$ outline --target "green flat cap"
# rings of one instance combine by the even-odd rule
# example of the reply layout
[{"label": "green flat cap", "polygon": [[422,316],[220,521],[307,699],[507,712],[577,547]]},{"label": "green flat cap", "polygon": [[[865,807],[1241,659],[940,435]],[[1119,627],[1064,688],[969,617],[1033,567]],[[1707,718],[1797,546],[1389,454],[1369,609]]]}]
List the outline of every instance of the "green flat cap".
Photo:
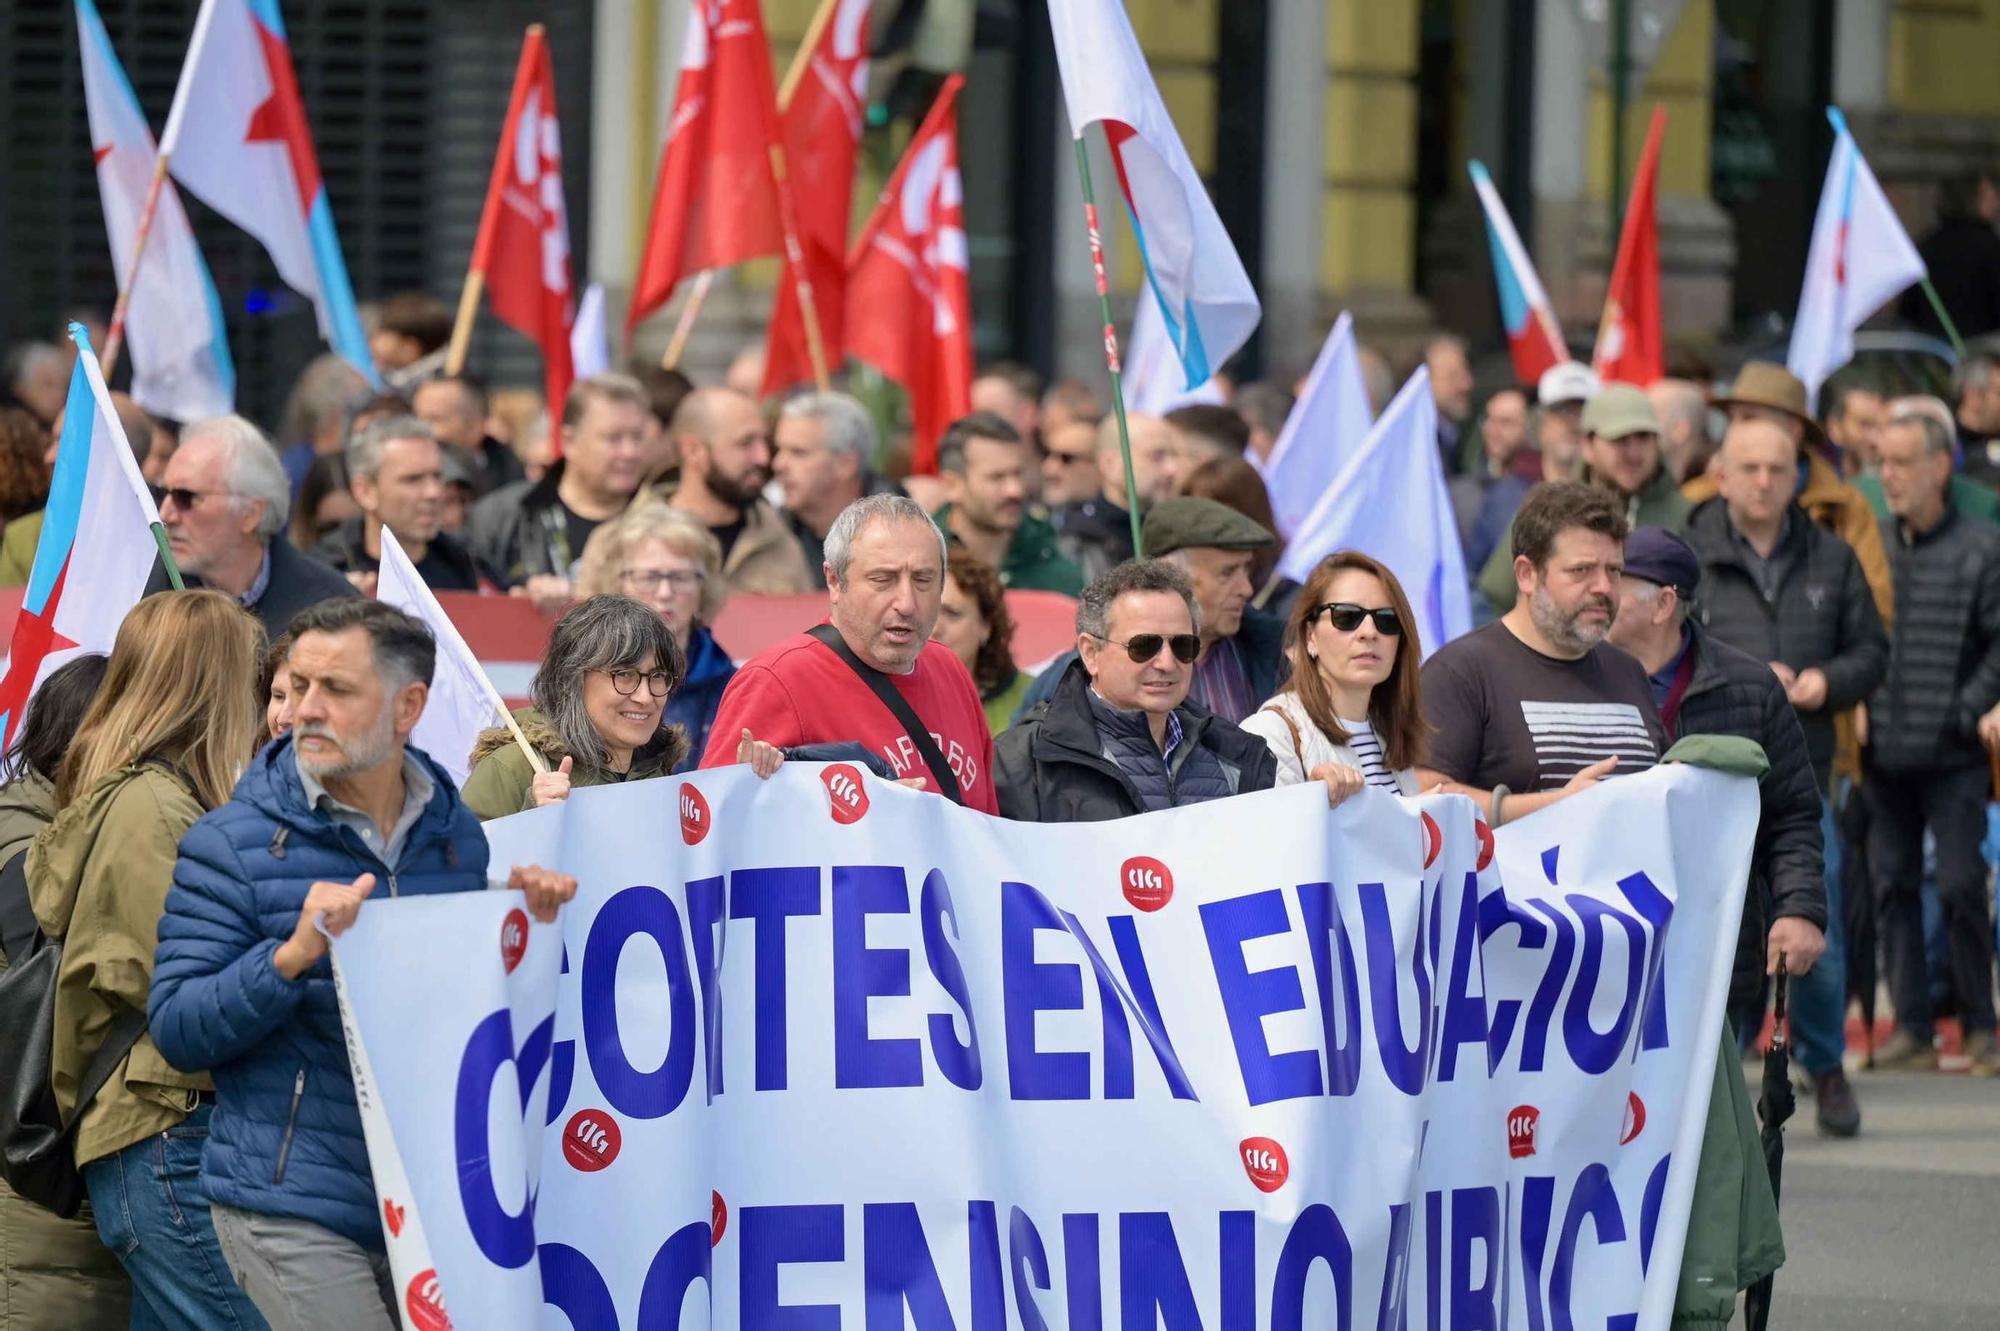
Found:
[{"label": "green flat cap", "polygon": [[1276,537],[1258,522],[1213,499],[1193,497],[1177,497],[1157,503],[1147,515],[1141,532],[1146,556],[1155,557],[1181,549],[1205,547],[1232,550],[1256,550],[1274,545]]},{"label": "green flat cap", "polygon": [[1580,426],[1585,433],[1617,441],[1634,434],[1660,432],[1659,422],[1647,394],[1637,387],[1627,383],[1614,383],[1605,386],[1587,401]]}]

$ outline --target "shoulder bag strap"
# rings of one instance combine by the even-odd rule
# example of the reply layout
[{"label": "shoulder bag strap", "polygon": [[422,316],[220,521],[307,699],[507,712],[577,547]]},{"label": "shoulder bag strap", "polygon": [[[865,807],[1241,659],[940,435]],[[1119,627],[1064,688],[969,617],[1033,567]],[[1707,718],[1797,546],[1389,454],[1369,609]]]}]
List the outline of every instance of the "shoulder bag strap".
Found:
[{"label": "shoulder bag strap", "polygon": [[834,626],[823,623],[808,631],[810,635],[829,647],[870,689],[904,728],[938,784],[942,793],[954,803],[964,804],[962,790],[942,751],[910,704],[884,675],[860,660]]},{"label": "shoulder bag strap", "polygon": [[143,1010],[122,1009],[114,1018],[103,1043],[91,1059],[79,1084],[76,1109],[64,1127],[73,1128],[108,1081],[114,1071],[130,1052],[147,1029],[147,1015]]},{"label": "shoulder bag strap", "polygon": [[1303,771],[1305,767],[1305,761],[1302,749],[1302,737],[1298,726],[1282,707],[1275,705],[1268,705],[1261,710],[1275,714],[1283,721],[1291,736],[1295,754]]}]

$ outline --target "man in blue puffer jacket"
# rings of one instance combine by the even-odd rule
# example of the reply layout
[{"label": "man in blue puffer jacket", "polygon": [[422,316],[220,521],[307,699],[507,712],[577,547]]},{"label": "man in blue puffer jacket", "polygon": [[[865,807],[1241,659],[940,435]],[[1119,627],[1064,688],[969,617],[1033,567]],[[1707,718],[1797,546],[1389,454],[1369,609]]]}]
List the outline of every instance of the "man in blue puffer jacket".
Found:
[{"label": "man in blue puffer jacket", "polygon": [[[335,1327],[395,1331],[396,1306],[329,960],[327,935],[343,932],[368,897],[479,890],[485,886],[489,848],[445,771],[407,742],[426,701],[436,646],[423,624],[380,602],[344,597],[310,607],[291,624],[296,638],[288,664],[296,717],[291,734],[263,749],[226,804],[203,817],[184,838],[163,917],[149,1005],[150,1031],[164,1058],[182,1070],[213,1072],[217,1101],[202,1161],[202,1181],[231,1273],[277,1331]],[[575,880],[530,867],[513,871],[509,885],[526,888],[530,910],[546,921],[575,893]]]}]

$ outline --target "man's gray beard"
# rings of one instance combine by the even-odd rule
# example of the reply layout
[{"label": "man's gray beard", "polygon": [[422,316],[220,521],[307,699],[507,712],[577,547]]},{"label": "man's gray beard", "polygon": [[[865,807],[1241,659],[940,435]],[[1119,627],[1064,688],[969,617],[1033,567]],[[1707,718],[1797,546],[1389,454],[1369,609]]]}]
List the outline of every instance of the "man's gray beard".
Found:
[{"label": "man's gray beard", "polygon": [[1577,615],[1566,615],[1558,609],[1546,591],[1538,588],[1529,603],[1531,618],[1537,629],[1553,645],[1565,651],[1581,656],[1602,642],[1609,630],[1609,623],[1593,636],[1579,629]]},{"label": "man's gray beard", "polygon": [[327,728],[314,724],[296,725],[293,734],[295,750],[304,769],[317,780],[341,779],[376,768],[396,751],[393,718],[385,705],[376,730],[365,737],[343,743],[344,758],[324,763],[296,748],[298,741],[308,735],[340,740]]}]

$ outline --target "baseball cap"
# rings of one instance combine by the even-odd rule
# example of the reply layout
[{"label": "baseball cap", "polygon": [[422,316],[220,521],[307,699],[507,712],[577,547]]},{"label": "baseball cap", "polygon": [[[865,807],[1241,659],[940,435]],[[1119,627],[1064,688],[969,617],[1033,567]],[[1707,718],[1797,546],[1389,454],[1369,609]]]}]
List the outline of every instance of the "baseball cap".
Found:
[{"label": "baseball cap", "polygon": [[1634,528],[1627,537],[1624,554],[1624,575],[1675,589],[1684,601],[1691,596],[1701,577],[1700,563],[1689,546],[1679,537],[1659,526],[1647,525]]},{"label": "baseball cap", "polygon": [[1659,423],[1648,396],[1637,387],[1624,383],[1614,383],[1606,386],[1588,400],[1582,416],[1581,428],[1586,433],[1615,441],[1639,433],[1659,433]]},{"label": "baseball cap", "polygon": [[1586,401],[1597,394],[1603,386],[1599,376],[1587,366],[1578,361],[1564,361],[1545,371],[1538,382],[1537,399],[1539,404],[1546,407],[1565,403]]}]

